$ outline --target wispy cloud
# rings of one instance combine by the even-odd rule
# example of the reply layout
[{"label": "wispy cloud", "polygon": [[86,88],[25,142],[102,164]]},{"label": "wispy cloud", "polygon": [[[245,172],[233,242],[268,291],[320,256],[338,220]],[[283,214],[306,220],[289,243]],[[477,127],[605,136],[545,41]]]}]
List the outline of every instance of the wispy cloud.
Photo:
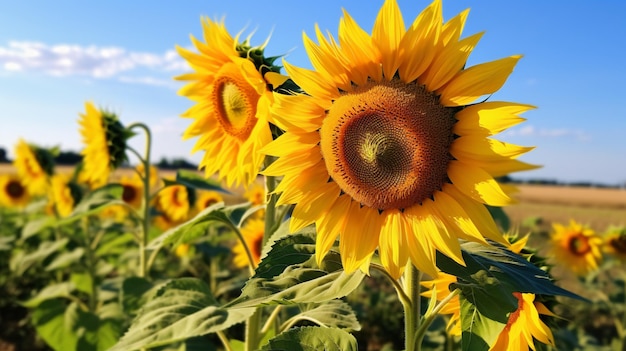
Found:
[{"label": "wispy cloud", "polygon": [[0,69],[9,72],[37,72],[53,76],[86,76],[91,78],[100,79],[112,78],[124,74],[119,80],[125,82],[158,85],[158,79],[149,77],[133,78],[129,76],[139,70],[148,70],[158,73],[182,72],[189,68],[186,63],[174,50],[169,50],[163,53],[137,52],[127,50],[121,47],[111,46],[86,46],[62,44],[50,45],[41,42],[21,41],[11,41],[5,46],[0,45]]},{"label": "wispy cloud", "polygon": [[591,140],[591,136],[588,134],[581,130],[575,130],[562,128],[558,129],[547,129],[543,128],[539,129],[531,125],[508,131],[503,135],[510,136],[515,136],[538,137],[572,137],[580,141],[586,141]]}]

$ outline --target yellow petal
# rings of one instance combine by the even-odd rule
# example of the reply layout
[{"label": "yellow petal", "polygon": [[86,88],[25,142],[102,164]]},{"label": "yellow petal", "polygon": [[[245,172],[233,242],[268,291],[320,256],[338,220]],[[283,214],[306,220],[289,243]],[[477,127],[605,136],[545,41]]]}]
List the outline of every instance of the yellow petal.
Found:
[{"label": "yellow petal", "polygon": [[316,221],[317,236],[316,241],[316,261],[318,265],[320,265],[324,257],[333,245],[337,237],[344,227],[347,217],[347,213],[350,205],[351,199],[348,195],[343,195],[338,197],[330,207],[328,212],[324,214],[320,220]]},{"label": "yellow petal", "polygon": [[500,141],[480,136],[469,135],[471,136],[462,136],[454,140],[450,148],[451,154],[458,159],[467,160],[500,161],[509,158],[515,158],[522,154],[531,151],[535,147],[526,147]]},{"label": "yellow petal", "polygon": [[399,49],[400,43],[405,32],[405,26],[401,12],[395,0],[386,0],[380,10],[376,19],[372,33],[372,38],[381,52],[382,60],[382,65],[384,77],[388,80],[392,79],[399,66]]},{"label": "yellow petal", "polygon": [[458,135],[491,135],[499,133],[507,129],[526,120],[518,115],[524,112],[536,108],[530,105],[508,102],[492,101],[494,102],[486,102],[473,105],[464,108],[455,115],[457,122],[454,126],[453,132]]},{"label": "yellow petal", "polygon": [[335,200],[340,195],[340,189],[335,185],[337,184],[331,182],[320,185],[315,192],[304,193],[301,199],[294,208],[290,221],[290,232],[295,232],[307,226],[322,217],[323,214],[331,210],[330,205],[331,207]]},{"label": "yellow petal", "polygon": [[483,33],[479,33],[459,41],[451,43],[438,53],[426,73],[419,79],[420,83],[425,84],[429,91],[435,91],[450,81],[455,75],[461,71],[466,64],[467,59],[482,36]]},{"label": "yellow petal", "polygon": [[401,220],[403,213],[394,209],[383,212],[384,221],[382,224],[379,240],[379,254],[383,265],[389,274],[395,279],[399,279],[408,260],[408,247],[406,235],[407,229],[405,226],[405,221]]},{"label": "yellow petal", "polygon": [[335,54],[334,50],[331,51],[330,45],[321,46],[315,45],[311,39],[307,35],[303,33],[303,41],[305,48],[313,66],[319,73],[323,75],[325,80],[330,81],[334,81],[338,88],[344,90],[348,90],[351,83],[345,68],[340,60]]},{"label": "yellow petal", "polygon": [[343,12],[344,16],[340,21],[338,33],[339,42],[343,53],[348,59],[352,73],[351,80],[358,85],[366,84],[369,78],[375,81],[380,81],[382,77],[382,71],[380,67],[381,61],[381,54],[377,46],[375,46],[370,35],[363,30],[354,20],[345,9]]},{"label": "yellow petal", "polygon": [[364,261],[369,259],[378,245],[378,238],[381,225],[378,219],[380,216],[377,211],[366,207],[361,208],[360,204],[356,201],[352,201],[347,216],[347,222],[344,229],[341,233],[339,242],[342,261],[344,269],[348,274],[353,272],[361,267]]},{"label": "yellow petal", "polygon": [[325,115],[325,109],[323,105],[318,104],[318,100],[306,95],[287,95],[274,93],[274,102],[272,106],[272,113],[269,117],[270,121],[275,124],[280,128],[284,130],[291,130],[298,129],[309,132],[318,130],[321,126]]},{"label": "yellow petal", "polygon": [[485,171],[478,167],[456,160],[452,160],[448,167],[448,175],[452,183],[463,193],[476,201],[493,206],[505,206],[516,202],[506,194],[495,180]]},{"label": "yellow petal", "polygon": [[288,74],[294,82],[308,94],[318,98],[331,101],[339,97],[339,92],[336,86],[332,85],[332,81],[325,80],[323,75],[317,72],[294,66],[283,60],[283,64]]}]

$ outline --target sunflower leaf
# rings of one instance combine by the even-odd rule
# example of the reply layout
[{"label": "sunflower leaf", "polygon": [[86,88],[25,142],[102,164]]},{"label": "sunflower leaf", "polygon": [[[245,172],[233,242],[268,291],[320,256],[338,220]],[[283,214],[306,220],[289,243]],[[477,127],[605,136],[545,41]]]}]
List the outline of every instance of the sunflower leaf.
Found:
[{"label": "sunflower leaf", "polygon": [[290,318],[290,322],[295,323],[298,321],[308,321],[313,322],[320,326],[336,328],[348,331],[348,332],[361,330],[361,327],[353,310],[348,304],[340,300],[332,300],[320,304],[304,305],[306,309],[298,314]]},{"label": "sunflower leaf", "polygon": [[280,334],[274,338],[270,340],[268,344],[262,347],[262,351],[280,351],[284,350],[299,351],[314,351],[318,350],[333,351],[355,351],[358,349],[356,339],[350,334],[342,330],[334,328],[318,327],[303,327],[301,328],[296,328]]},{"label": "sunflower leaf", "polygon": [[476,306],[462,295],[460,295],[460,310],[462,337],[462,351],[487,351],[496,340],[505,325],[489,318],[480,313]]},{"label": "sunflower leaf", "polygon": [[175,181],[164,179],[165,185],[166,186],[178,184],[197,189],[205,190],[218,191],[223,193],[230,194],[230,192],[224,189],[219,182],[212,179],[208,179],[194,171],[186,170],[177,170]]},{"label": "sunflower leaf", "polygon": [[11,268],[17,276],[21,275],[32,266],[43,261],[50,256],[57,252],[60,252],[64,250],[69,240],[68,238],[64,238],[54,241],[45,241],[41,243],[36,251],[20,256],[11,261]]},{"label": "sunflower leaf", "polygon": [[97,213],[105,207],[111,205],[117,204],[126,205],[121,199],[123,194],[123,186],[119,184],[108,184],[87,194],[76,206],[70,216],[59,221],[59,225],[66,225],[86,216]]},{"label": "sunflower leaf", "polygon": [[207,284],[197,278],[180,278],[169,282],[160,289],[151,300],[146,303],[126,333],[110,351],[132,350],[155,347],[223,330],[250,317],[255,310],[251,308],[245,308],[227,309],[218,305]]}]

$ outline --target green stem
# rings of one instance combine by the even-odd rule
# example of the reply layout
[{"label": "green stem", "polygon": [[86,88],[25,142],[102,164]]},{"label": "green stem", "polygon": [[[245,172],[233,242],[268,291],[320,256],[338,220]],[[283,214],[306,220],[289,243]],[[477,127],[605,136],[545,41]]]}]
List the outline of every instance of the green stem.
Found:
[{"label": "green stem", "polygon": [[403,288],[400,283],[389,274],[385,268],[375,263],[370,263],[370,267],[382,273],[391,282],[395,289],[398,295],[398,297],[403,306],[411,304],[411,300],[406,294]]},{"label": "green stem", "polygon": [[[141,128],[145,133],[145,154],[143,158],[138,152],[134,152],[143,164],[144,168],[144,174],[142,179],[144,184],[143,215],[143,223],[141,236],[139,242],[139,277],[145,277],[148,275],[147,254],[146,248],[148,243],[150,223],[150,208],[149,204],[150,200],[150,163],[151,141],[151,132],[148,126],[142,123],[134,123],[128,126],[128,130],[132,130],[134,128]],[[131,147],[130,151],[134,151]]]},{"label": "green stem", "polygon": [[436,305],[432,310],[427,312],[417,330],[416,335],[416,341],[417,345],[421,345],[424,336],[428,328],[437,316],[443,307],[453,299],[454,297],[459,295],[462,290],[458,288],[454,290]]},{"label": "green stem", "polygon": [[405,314],[405,351],[418,351],[421,349],[421,345],[416,343],[417,339],[417,331],[420,326],[421,318],[421,288],[420,283],[422,274],[409,260],[404,273],[406,295],[410,298],[410,303],[403,303],[403,306]]},{"label": "green stem", "polygon": [[245,351],[253,351],[258,350],[261,337],[259,327],[261,323],[261,308],[257,308],[250,318],[248,320],[246,324],[245,333]]},{"label": "green stem", "polygon": [[95,261],[93,244],[97,239],[99,235],[98,234],[92,239],[90,234],[89,219],[88,217],[82,219],[83,230],[85,234],[86,239],[84,247],[85,251],[85,255],[87,260],[87,269],[90,279],[91,294],[89,296],[88,307],[90,312],[95,313],[97,309],[98,296],[95,267],[96,263]]},{"label": "green stem", "polygon": [[[274,309],[266,321],[265,324],[261,330],[262,335],[266,334],[274,323],[274,322],[277,318],[279,314],[282,309],[282,305],[277,305]],[[278,331],[275,332],[278,334]]]},{"label": "green stem", "polygon": [[249,265],[248,265],[250,276],[253,276],[255,271],[254,271],[256,267],[256,262],[255,262],[250,249],[241,232],[237,226],[232,223],[229,223],[230,228],[233,230],[242,244],[245,250],[247,258],[248,258]]},{"label": "green stem", "polygon": [[217,331],[217,334],[225,349],[225,351],[232,351],[232,348],[227,337],[226,336],[223,331]]}]

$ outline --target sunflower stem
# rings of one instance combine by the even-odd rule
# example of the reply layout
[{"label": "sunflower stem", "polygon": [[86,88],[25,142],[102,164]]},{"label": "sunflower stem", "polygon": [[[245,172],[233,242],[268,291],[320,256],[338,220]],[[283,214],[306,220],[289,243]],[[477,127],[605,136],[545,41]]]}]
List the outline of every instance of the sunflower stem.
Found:
[{"label": "sunflower stem", "polygon": [[409,261],[404,272],[405,294],[410,298],[410,303],[403,303],[403,306],[405,314],[405,351],[421,351],[421,345],[417,343],[418,339],[417,336],[418,336],[417,332],[420,327],[421,317],[421,288],[420,284],[422,273]]},{"label": "sunflower stem", "polygon": [[141,128],[145,133],[145,154],[143,158],[139,153],[135,152],[137,156],[143,164],[144,168],[144,173],[142,179],[144,184],[143,215],[143,223],[141,236],[139,242],[139,271],[138,273],[139,277],[146,277],[148,274],[149,268],[147,260],[147,247],[149,235],[150,221],[150,209],[149,205],[150,197],[150,163],[151,141],[151,132],[148,126],[142,123],[133,123],[126,129]]}]

